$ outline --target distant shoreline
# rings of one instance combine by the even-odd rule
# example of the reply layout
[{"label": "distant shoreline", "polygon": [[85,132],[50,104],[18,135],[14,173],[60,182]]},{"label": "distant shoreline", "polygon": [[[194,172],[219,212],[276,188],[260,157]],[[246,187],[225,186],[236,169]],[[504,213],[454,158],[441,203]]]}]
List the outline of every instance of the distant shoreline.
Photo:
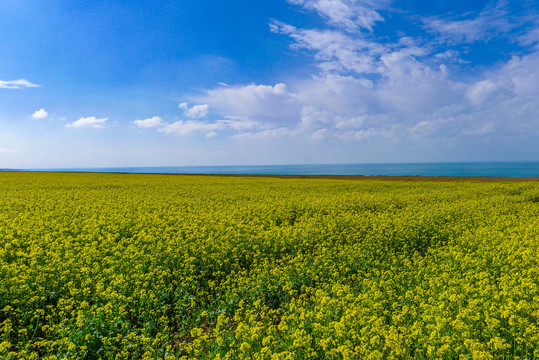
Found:
[{"label": "distant shoreline", "polygon": [[400,179],[413,178],[419,175],[422,179],[431,178],[451,179],[456,178],[478,179],[486,177],[491,178],[539,178],[539,162],[449,162],[427,163],[367,163],[345,164],[312,164],[280,165],[237,165],[215,166],[165,166],[119,167],[90,167],[15,169],[8,170],[33,171],[99,173],[141,173],[166,174],[217,175],[246,176],[261,176],[330,177],[340,178],[347,177],[375,178],[380,177],[387,179],[395,176]]},{"label": "distant shoreline", "polygon": [[433,176],[416,175],[414,176],[404,175],[313,175],[291,174],[241,174],[199,173],[174,173],[146,172],[142,173],[115,171],[105,171],[101,172],[97,171],[48,171],[0,169],[0,172],[13,172],[24,173],[47,174],[82,174],[89,175],[93,174],[98,175],[108,174],[115,175],[162,175],[169,176],[208,177],[247,177],[293,179],[323,179],[346,180],[372,180],[395,181],[421,181],[444,182],[474,181],[481,182],[539,182],[539,177],[535,176],[528,176],[524,177],[514,176]]}]

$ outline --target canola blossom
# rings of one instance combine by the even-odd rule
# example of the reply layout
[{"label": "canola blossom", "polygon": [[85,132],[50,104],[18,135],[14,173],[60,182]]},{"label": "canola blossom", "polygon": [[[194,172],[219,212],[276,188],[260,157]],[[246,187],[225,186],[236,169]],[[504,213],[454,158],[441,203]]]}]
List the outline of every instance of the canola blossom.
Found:
[{"label": "canola blossom", "polygon": [[539,186],[538,182],[400,181],[204,176],[0,172],[0,359],[444,359],[539,359]]}]

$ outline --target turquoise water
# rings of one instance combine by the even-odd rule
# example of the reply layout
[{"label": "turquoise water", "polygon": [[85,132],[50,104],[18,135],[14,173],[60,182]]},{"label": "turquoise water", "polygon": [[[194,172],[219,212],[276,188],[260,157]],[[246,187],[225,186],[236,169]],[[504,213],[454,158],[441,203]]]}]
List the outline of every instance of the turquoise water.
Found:
[{"label": "turquoise water", "polygon": [[447,163],[422,163],[368,164],[321,164],[315,165],[311,164],[299,165],[260,165],[238,166],[191,166],[169,167],[121,167],[99,168],[38,169],[38,171],[85,172],[108,172],[141,173],[186,174],[249,174],[284,175],[378,175],[401,176],[486,176],[495,177],[499,176],[510,177],[539,177],[539,162],[449,162]]}]

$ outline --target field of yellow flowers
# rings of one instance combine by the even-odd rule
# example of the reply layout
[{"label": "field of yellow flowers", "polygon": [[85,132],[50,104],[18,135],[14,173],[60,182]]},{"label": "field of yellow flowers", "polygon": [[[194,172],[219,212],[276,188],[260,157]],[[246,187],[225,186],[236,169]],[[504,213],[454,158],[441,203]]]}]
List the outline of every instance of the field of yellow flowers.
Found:
[{"label": "field of yellow flowers", "polygon": [[454,359],[539,359],[539,182],[456,182],[348,180],[201,176],[0,172],[0,359]]}]

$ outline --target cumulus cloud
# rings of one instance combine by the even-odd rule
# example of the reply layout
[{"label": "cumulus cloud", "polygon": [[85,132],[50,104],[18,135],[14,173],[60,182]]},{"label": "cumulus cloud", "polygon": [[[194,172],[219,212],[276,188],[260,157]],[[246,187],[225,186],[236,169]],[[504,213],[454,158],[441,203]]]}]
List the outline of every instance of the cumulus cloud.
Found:
[{"label": "cumulus cloud", "polygon": [[0,88],[9,89],[17,89],[33,87],[39,87],[39,85],[34,84],[30,82],[25,79],[20,79],[16,80],[6,81],[0,80]]},{"label": "cumulus cloud", "polygon": [[70,128],[74,128],[89,127],[98,129],[104,127],[108,119],[109,118],[98,118],[91,116],[93,117],[82,117],[76,121],[75,122],[66,124],[66,127]]},{"label": "cumulus cloud", "polygon": [[163,125],[163,121],[160,117],[156,116],[142,120],[134,120],[133,122],[137,127],[142,128],[154,128],[159,127]]},{"label": "cumulus cloud", "polygon": [[36,111],[32,114],[32,118],[37,120],[44,119],[48,117],[48,112],[43,108],[40,109]]}]

